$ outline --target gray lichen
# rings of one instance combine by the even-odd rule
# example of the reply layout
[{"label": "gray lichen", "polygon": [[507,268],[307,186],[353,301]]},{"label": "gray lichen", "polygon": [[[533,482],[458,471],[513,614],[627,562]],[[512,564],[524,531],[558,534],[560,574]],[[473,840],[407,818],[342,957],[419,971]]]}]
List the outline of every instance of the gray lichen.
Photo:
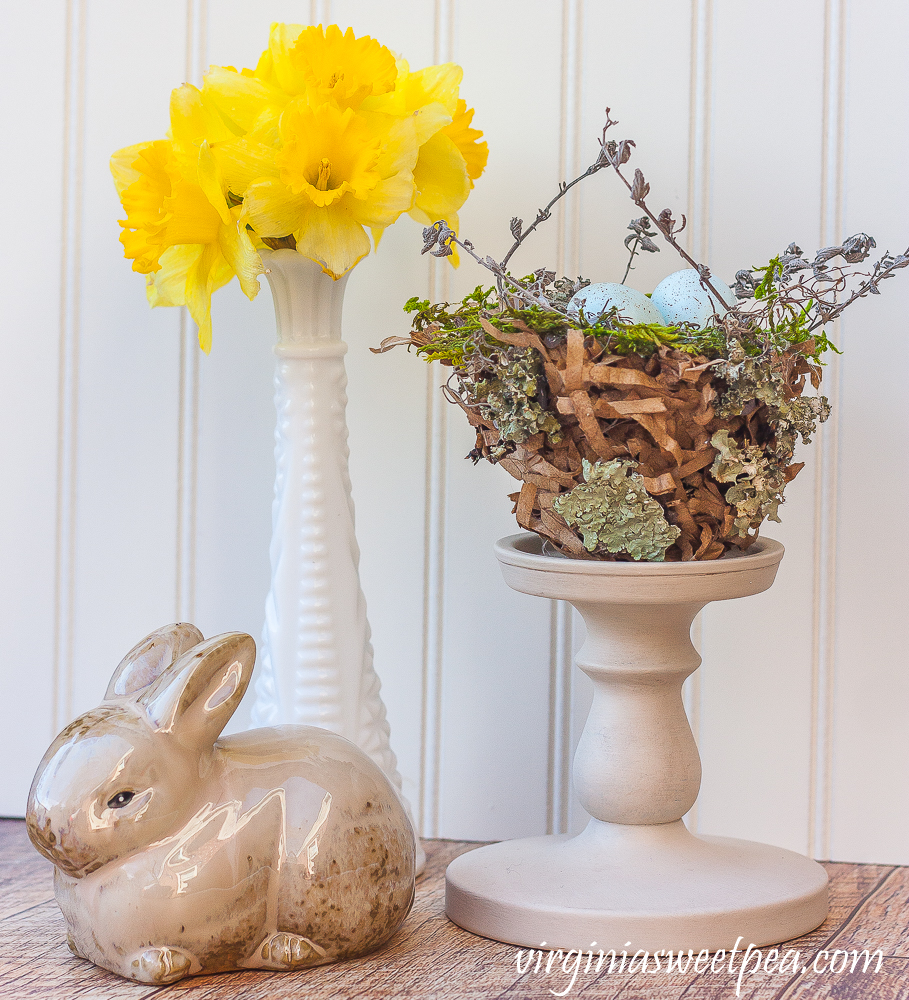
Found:
[{"label": "gray lichen", "polygon": [[718,452],[710,471],[716,482],[732,484],[725,494],[726,502],[734,506],[736,513],[732,535],[746,538],[750,530],[756,529],[765,518],[779,522],[778,507],[783,501],[783,492],[786,483],[785,466],[766,454],[760,446],[748,446],[741,448],[725,429],[715,433],[711,439],[711,444]]},{"label": "gray lichen", "polygon": [[783,375],[765,359],[747,357],[733,349],[731,361],[717,366],[717,372],[729,386],[714,405],[715,415],[724,420],[740,415],[747,404],[753,401],[765,403],[768,408],[768,421],[775,430],[775,442],[773,451],[777,458],[787,462],[792,459],[799,434],[804,444],[809,444],[818,423],[826,420],[830,414],[830,404],[825,396],[787,398]]},{"label": "gray lichen", "polygon": [[539,356],[533,349],[512,349],[502,352],[495,369],[495,378],[478,380],[472,383],[463,382],[472,402],[477,405],[483,417],[491,421],[499,432],[501,440],[489,451],[494,460],[502,457],[507,451],[506,442],[519,443],[540,432],[545,432],[554,444],[561,440],[561,427],[555,415],[545,410],[537,398],[540,379],[544,377],[541,371]]},{"label": "gray lichen", "polygon": [[680,535],[680,529],[667,521],[662,507],[646,490],[642,476],[636,472],[637,462],[619,459],[593,464],[583,460],[584,481],[553,501],[553,508],[569,525],[580,532],[587,551],[595,554],[626,553],[636,560],[663,561],[666,551]]},{"label": "gray lichen", "polygon": [[831,407],[827,397],[822,395],[815,397],[798,397],[784,402],[778,406],[770,421],[775,428],[776,446],[774,450],[778,458],[789,461],[794,453],[797,438],[800,434],[802,443],[807,444],[811,442],[811,435],[815,432],[817,423],[826,421],[830,415]]},{"label": "gray lichen", "polygon": [[714,405],[715,414],[722,419],[728,419],[741,414],[746,404],[754,400],[765,403],[773,410],[785,402],[785,389],[782,374],[773,368],[767,360],[745,356],[741,349],[730,351],[731,359],[716,366],[717,374],[726,382],[728,387]]}]

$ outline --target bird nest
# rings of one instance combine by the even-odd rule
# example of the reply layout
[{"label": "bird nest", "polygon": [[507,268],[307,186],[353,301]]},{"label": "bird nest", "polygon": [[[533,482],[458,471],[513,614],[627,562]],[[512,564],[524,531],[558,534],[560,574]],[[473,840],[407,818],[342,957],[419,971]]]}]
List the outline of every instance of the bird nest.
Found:
[{"label": "bird nest", "polygon": [[[751,399],[731,414],[721,404],[747,376],[748,360],[743,358],[738,366],[660,344],[648,358],[636,353],[612,354],[602,339],[573,328],[561,335],[539,334],[518,318],[496,327],[492,317],[480,319],[485,335],[478,376],[471,379],[469,363],[459,366],[459,385],[445,387],[447,397],[461,407],[477,433],[476,447],[469,457],[497,463],[523,485],[511,497],[519,526],[537,533],[567,555],[583,558],[681,560],[718,558],[731,548],[746,549],[755,541],[763,518],[776,519],[783,488],[804,466],[791,460],[794,441],[772,400]],[[820,371],[807,357],[815,346],[809,342],[778,356],[776,363],[777,402],[800,398],[808,376],[818,385]],[[406,338],[390,338],[383,347],[409,344],[429,354],[435,338],[445,334],[431,326]]]},{"label": "bird nest", "polygon": [[[501,261],[482,255],[442,219],[423,230],[423,252],[450,258],[457,248],[495,277],[495,288],[478,287],[457,304],[411,299],[404,309],[415,314],[410,336],[386,338],[376,354],[403,344],[453,370],[444,392],[463,409],[478,437],[470,458],[498,463],[522,485],[511,497],[519,525],[542,536],[565,555],[583,558],[662,561],[709,560],[752,545],[765,518],[776,521],[785,488],[804,466],[793,461],[798,438],[805,444],[830,411],[827,399],[804,391],[821,386],[821,355],[833,347],[825,331],[851,303],[880,292],[880,285],[909,263],[909,253],[884,255],[861,270],[877,242],[865,232],[819,250],[811,261],[795,242],[762,267],[738,269],[732,289],[690,256],[678,240],[687,220],[648,206],[650,186],[639,168],[629,178],[624,171],[635,145],[632,140],[612,141],[609,130],[616,125],[607,111],[596,160],[578,177],[565,183],[529,225],[514,217],[509,226],[514,242]],[[630,221],[624,245],[629,254],[621,284],[574,280],[543,268],[521,278],[508,268],[511,258],[575,185],[603,170],[614,171],[642,215]],[[670,245],[690,267],[664,278],[650,296],[624,285],[640,253],[659,253],[658,237]]]}]

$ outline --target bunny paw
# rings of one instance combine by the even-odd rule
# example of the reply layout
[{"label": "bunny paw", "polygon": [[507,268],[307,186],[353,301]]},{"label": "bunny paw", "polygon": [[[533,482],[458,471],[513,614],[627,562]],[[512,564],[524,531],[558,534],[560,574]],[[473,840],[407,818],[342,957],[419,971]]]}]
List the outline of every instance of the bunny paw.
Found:
[{"label": "bunny paw", "polygon": [[80,952],[74,940],[68,931],[66,937],[66,941],[69,951],[76,957],[84,960],[85,956]]},{"label": "bunny paw", "polygon": [[261,947],[260,956],[268,966],[280,969],[291,969],[310,964],[317,964],[325,958],[325,950],[306,937],[286,932],[277,932],[266,940]]},{"label": "bunny paw", "polygon": [[189,973],[192,963],[191,956],[179,949],[166,947],[148,949],[132,961],[132,978],[140,982],[156,984],[168,984],[181,979]]}]

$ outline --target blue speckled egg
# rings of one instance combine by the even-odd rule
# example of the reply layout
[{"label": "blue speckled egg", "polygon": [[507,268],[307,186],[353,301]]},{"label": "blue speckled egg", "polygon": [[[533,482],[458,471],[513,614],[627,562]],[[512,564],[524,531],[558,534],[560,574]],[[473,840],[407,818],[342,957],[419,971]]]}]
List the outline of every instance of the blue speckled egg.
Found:
[{"label": "blue speckled egg", "polygon": [[[684,269],[669,275],[661,281],[653,293],[650,301],[660,312],[666,324],[670,326],[685,322],[691,323],[703,329],[715,312],[721,315],[726,311],[722,304],[701,285],[698,273],[695,269]],[[735,296],[726,284],[712,274],[709,281],[730,306],[735,304]]]},{"label": "blue speckled egg", "polygon": [[618,309],[620,317],[630,323],[653,323],[664,325],[661,313],[644,294],[634,289],[618,283],[595,283],[587,286],[578,291],[569,302],[567,308],[570,315],[577,318],[582,308],[587,322],[592,323],[604,312],[614,307]]}]

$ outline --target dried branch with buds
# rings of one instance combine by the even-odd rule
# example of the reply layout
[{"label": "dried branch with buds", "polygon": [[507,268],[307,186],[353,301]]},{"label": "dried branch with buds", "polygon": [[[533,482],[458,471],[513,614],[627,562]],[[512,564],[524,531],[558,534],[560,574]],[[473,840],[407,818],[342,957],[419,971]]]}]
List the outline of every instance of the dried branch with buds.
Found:
[{"label": "dried branch with buds", "polygon": [[[795,242],[762,267],[738,269],[732,286],[735,302],[728,302],[705,264],[697,262],[678,242],[687,220],[676,221],[668,207],[656,213],[649,207],[650,185],[640,168],[625,176],[635,141],[607,138],[615,123],[607,111],[596,160],[578,178],[564,183],[526,229],[522,218],[511,219],[512,246],[501,261],[479,254],[470,240],[460,239],[443,220],[423,229],[424,251],[443,258],[457,246],[495,276],[495,288],[477,288],[456,305],[412,298],[404,308],[414,314],[411,336],[386,338],[376,353],[404,344],[452,369],[445,395],[461,407],[477,433],[476,446],[467,457],[498,463],[523,485],[511,497],[519,525],[538,533],[563,552],[579,558],[671,560],[715,559],[731,548],[748,549],[765,519],[777,520],[784,489],[803,466],[794,460],[797,441],[807,442],[831,410],[820,390],[823,353],[832,347],[824,328],[860,297],[880,294],[880,285],[909,264],[909,250],[866,264],[877,241],[863,232],[807,257]],[[718,310],[703,323],[632,322],[615,308],[589,318],[569,312],[569,301],[587,283],[541,268],[519,279],[507,270],[513,255],[577,183],[607,167],[613,168],[642,214],[627,225],[625,283],[639,254],[658,252],[657,236],[668,242],[696,273]]]}]

